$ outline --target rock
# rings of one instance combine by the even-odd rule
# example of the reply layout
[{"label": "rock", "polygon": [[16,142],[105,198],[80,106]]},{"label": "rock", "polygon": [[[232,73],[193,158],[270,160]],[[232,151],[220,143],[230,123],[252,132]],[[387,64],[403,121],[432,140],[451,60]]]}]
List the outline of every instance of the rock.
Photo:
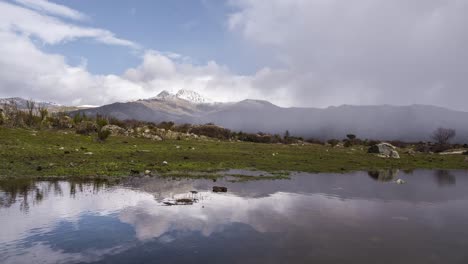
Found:
[{"label": "rock", "polygon": [[399,159],[400,157],[397,151],[396,152],[396,147],[388,143],[383,142],[383,143],[376,144],[372,146],[368,149],[368,153],[372,153],[376,154],[380,157],[389,158],[394,158]]},{"label": "rock", "polygon": [[59,150],[64,150],[64,147],[60,147]]},{"label": "rock", "polygon": [[106,125],[102,127],[102,130],[105,131],[107,130],[108,131],[114,136],[127,136],[128,134],[128,133],[125,129],[120,127],[116,125]]},{"label": "rock", "polygon": [[213,192],[227,192],[227,187],[215,186],[213,188]]},{"label": "rock", "polygon": [[150,175],[151,173],[151,171],[149,170],[145,170],[144,174],[145,172],[145,175]]},{"label": "rock", "polygon": [[167,161],[163,161],[162,164],[164,165],[168,165],[168,162]]},{"label": "rock", "polygon": [[407,182],[401,179],[397,179],[396,182],[398,184],[404,184]]},{"label": "rock", "polygon": [[84,155],[93,155],[93,152],[85,152]]},{"label": "rock", "polygon": [[73,121],[71,117],[67,116],[61,116],[59,119],[59,127],[62,128],[72,128],[73,126]]}]

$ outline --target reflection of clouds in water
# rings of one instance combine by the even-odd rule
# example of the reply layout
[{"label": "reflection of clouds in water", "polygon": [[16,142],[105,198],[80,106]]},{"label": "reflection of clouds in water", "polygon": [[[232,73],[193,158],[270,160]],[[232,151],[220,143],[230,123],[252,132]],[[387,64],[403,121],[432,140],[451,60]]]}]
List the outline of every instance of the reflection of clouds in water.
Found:
[{"label": "reflection of clouds in water", "polygon": [[61,182],[63,195],[51,195],[34,206],[31,206],[27,214],[23,213],[20,209],[21,203],[12,204],[8,210],[0,214],[0,243],[8,242],[19,238],[29,233],[33,229],[40,229],[42,233],[50,230],[61,220],[65,219],[72,222],[76,221],[83,212],[94,212],[103,215],[134,205],[143,200],[154,200],[153,196],[147,193],[118,188],[104,191],[98,193],[94,192],[92,186],[84,186],[83,192],[78,192],[74,194],[74,198],[70,198],[69,183]]},{"label": "reflection of clouds in water", "polygon": [[119,246],[111,248],[95,250],[91,249],[78,253],[69,253],[62,250],[53,249],[48,245],[41,243],[37,243],[26,249],[16,249],[15,255],[9,256],[5,259],[0,258],[2,264],[34,263],[83,263],[99,261],[107,255],[113,255],[124,251],[129,248],[129,245],[125,246]]},{"label": "reflection of clouds in water", "polygon": [[241,223],[249,225],[259,232],[283,232],[293,227],[303,227],[318,228],[323,221],[329,222],[351,221],[368,217],[372,217],[373,211],[379,207],[375,202],[363,201],[343,200],[336,198],[326,197],[322,195],[304,195],[278,192],[268,197],[247,199],[239,196],[213,194],[207,199],[191,206],[161,206],[157,201],[144,201],[136,206],[128,207],[120,212],[119,219],[123,222],[134,226],[138,239],[145,240],[160,237],[171,231],[192,232],[199,232],[205,236],[209,236],[215,232],[222,232],[225,227],[232,223]]}]

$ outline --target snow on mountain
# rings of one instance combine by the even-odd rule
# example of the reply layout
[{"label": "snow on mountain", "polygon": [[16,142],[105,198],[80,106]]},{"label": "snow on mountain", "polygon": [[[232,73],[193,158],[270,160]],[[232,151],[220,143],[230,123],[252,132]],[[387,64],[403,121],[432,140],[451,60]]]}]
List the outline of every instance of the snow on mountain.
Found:
[{"label": "snow on mountain", "polygon": [[175,96],[180,99],[183,99],[189,101],[193,103],[199,104],[204,103],[208,103],[212,102],[210,99],[206,98],[199,94],[191,90],[182,89],[178,91]]},{"label": "snow on mountain", "polygon": [[[0,105],[7,104],[12,104],[12,103],[16,104],[18,108],[23,109],[24,109],[27,107],[27,103],[25,103],[29,100],[23,98],[17,97],[14,97],[10,98],[0,98]],[[53,107],[58,107],[62,105],[52,102],[46,102],[31,100],[34,101],[36,106]]]},{"label": "snow on mountain", "polygon": [[212,100],[209,99],[199,94],[194,91],[185,89],[181,89],[175,94],[173,94],[165,90],[164,90],[157,95],[157,96],[150,98],[150,100],[168,100],[181,99],[195,104],[199,104],[212,103]]}]

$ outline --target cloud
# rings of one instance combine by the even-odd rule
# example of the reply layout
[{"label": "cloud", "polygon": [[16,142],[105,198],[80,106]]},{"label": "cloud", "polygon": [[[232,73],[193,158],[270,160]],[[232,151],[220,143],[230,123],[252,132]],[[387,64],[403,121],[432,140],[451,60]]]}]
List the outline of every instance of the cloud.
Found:
[{"label": "cloud", "polygon": [[[228,31],[243,40],[253,49],[266,54],[274,61],[275,68],[268,64],[249,74],[238,74],[217,62],[195,63],[189,57],[174,53],[143,49],[134,41],[118,38],[108,30],[90,27],[83,27],[43,13],[61,15],[57,12],[40,12],[0,1],[0,88],[0,96],[20,96],[54,101],[65,104],[101,104],[150,97],[163,90],[176,91],[183,88],[194,90],[216,101],[235,101],[248,98],[268,100],[282,106],[326,107],[330,105],[351,104],[385,104],[404,105],[417,103],[438,105],[468,111],[464,98],[468,96],[468,89],[463,88],[468,81],[468,52],[465,48],[468,43],[468,18],[464,15],[468,10],[468,2],[462,1],[416,0],[410,3],[402,0],[391,1],[379,0],[334,1],[314,0],[279,0],[265,1],[239,0],[230,2],[234,9],[227,18]],[[82,38],[89,38],[104,44],[124,46],[141,52],[141,64],[128,69],[121,75],[96,75],[89,72],[85,65],[71,66],[63,55],[46,53],[38,46],[37,39],[50,46]],[[30,0],[17,0],[32,8]]]},{"label": "cloud", "polygon": [[35,11],[31,10],[15,5],[4,2],[0,2],[0,30],[3,32],[14,32],[14,33],[38,38],[46,44],[57,44],[62,42],[71,41],[81,38],[90,38],[105,44],[124,46],[135,48],[139,48],[138,44],[131,41],[115,37],[113,33],[107,30],[97,28],[83,27],[68,23],[54,17],[41,14]]},{"label": "cloud", "polygon": [[[290,91],[291,103],[307,106],[322,106],[346,103],[355,104],[405,104],[420,103],[433,104],[468,110],[463,98],[468,96],[468,90],[464,87],[468,80],[468,53],[465,48],[468,41],[468,19],[465,14],[468,10],[468,1],[457,1],[419,0],[410,2],[402,0],[393,1],[379,0],[338,1],[310,0],[279,0],[265,1],[241,0],[230,2],[238,10],[229,15],[228,24],[230,30],[258,49],[266,50],[282,64],[285,71],[265,79],[269,86],[259,85],[254,87],[270,94],[286,88]],[[270,82],[276,78],[280,86]]]},{"label": "cloud", "polygon": [[89,20],[88,16],[78,11],[65,6],[53,3],[46,0],[13,0],[16,2],[32,9],[49,14],[56,15],[62,17],[80,21]]}]

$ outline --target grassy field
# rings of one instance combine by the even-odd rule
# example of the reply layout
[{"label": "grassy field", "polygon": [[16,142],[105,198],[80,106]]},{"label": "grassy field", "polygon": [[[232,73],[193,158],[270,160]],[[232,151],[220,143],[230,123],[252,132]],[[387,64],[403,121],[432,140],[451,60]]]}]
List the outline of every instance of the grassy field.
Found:
[{"label": "grassy field", "polygon": [[[414,156],[409,156],[400,151],[401,159],[384,159],[366,153],[367,147],[359,146],[348,148],[334,148],[318,145],[303,145],[262,144],[239,142],[200,141],[194,140],[153,141],[145,139],[112,136],[104,143],[95,142],[94,136],[77,135],[72,131],[38,131],[4,128],[0,127],[0,177],[96,177],[122,177],[131,175],[131,170],[142,172],[150,169],[154,174],[167,175],[181,175],[190,172],[210,172],[228,169],[241,169],[260,170],[269,172],[288,171],[323,172],[341,172],[359,170],[373,170],[390,168],[413,169],[419,168],[468,169],[468,162],[464,162],[465,156],[457,155],[418,154]],[[167,160],[167,165],[162,164]]]}]

